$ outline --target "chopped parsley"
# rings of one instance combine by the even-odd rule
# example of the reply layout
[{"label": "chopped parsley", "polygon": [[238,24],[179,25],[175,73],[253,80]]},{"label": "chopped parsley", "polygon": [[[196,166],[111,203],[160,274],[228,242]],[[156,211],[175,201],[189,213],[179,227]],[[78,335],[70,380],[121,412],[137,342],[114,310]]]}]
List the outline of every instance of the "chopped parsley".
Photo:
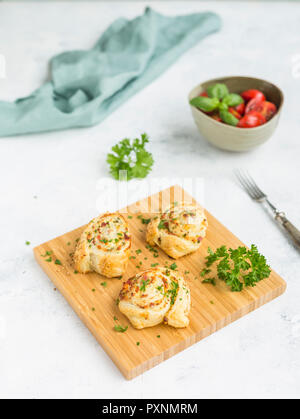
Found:
[{"label": "chopped parsley", "polygon": [[100,284],[101,286],[106,287],[107,286],[107,282],[105,281]]},{"label": "chopped parsley", "polygon": [[166,229],[167,227],[166,222],[162,220],[161,220],[158,225],[158,229]]},{"label": "chopped parsley", "polygon": [[58,259],[56,259],[54,263],[57,265],[62,265],[62,262]]},{"label": "chopped parsley", "polygon": [[[207,278],[203,280],[202,283],[206,284],[210,284],[214,286],[216,286],[216,282],[215,278]],[[197,279],[196,277],[195,279]]]},{"label": "chopped parsley", "polygon": [[143,252],[142,251],[141,249],[137,249],[135,252],[137,253],[135,254],[139,254]]},{"label": "chopped parsley", "polygon": [[155,263],[151,264],[151,267],[155,267],[159,265],[159,263]]},{"label": "chopped parsley", "polygon": [[50,257],[44,260],[47,262],[52,262],[52,257],[50,256]]},{"label": "chopped parsley", "polygon": [[142,280],[142,285],[140,287],[140,291],[144,291],[146,290],[146,286],[150,283],[150,280],[148,279],[146,280]]},{"label": "chopped parsley", "polygon": [[145,225],[149,224],[149,223],[151,220],[151,218],[147,218],[147,219],[145,218],[141,215],[140,214],[137,218],[141,220],[142,224],[147,224]]},{"label": "chopped parsley", "polygon": [[30,245],[30,241],[26,241],[25,243],[26,245]]},{"label": "chopped parsley", "polygon": [[168,267],[173,270],[177,269],[177,266],[175,262],[173,263]]},{"label": "chopped parsley", "polygon": [[171,287],[172,287],[168,292],[169,296],[170,295],[171,300],[171,304],[172,306],[175,302],[175,301],[178,291],[178,287],[179,287],[178,283],[172,280],[171,283]]},{"label": "chopped parsley", "polygon": [[126,330],[128,329],[128,326],[122,327],[124,326],[118,325],[114,325],[114,330],[117,332],[123,333],[127,331]]},{"label": "chopped parsley", "polygon": [[40,255],[43,257],[50,256],[52,253],[52,251],[46,251],[44,255]]}]

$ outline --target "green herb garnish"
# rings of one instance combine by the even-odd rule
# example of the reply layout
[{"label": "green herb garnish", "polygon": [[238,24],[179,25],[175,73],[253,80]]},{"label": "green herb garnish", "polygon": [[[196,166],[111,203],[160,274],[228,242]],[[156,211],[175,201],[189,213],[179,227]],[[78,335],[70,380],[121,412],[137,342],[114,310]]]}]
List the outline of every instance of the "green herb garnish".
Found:
[{"label": "green herb garnish", "polygon": [[167,227],[166,222],[162,220],[161,220],[158,225],[158,229],[166,229]]},{"label": "green herb garnish", "polygon": [[118,325],[114,325],[114,330],[117,332],[123,333],[127,331],[126,330],[128,329],[128,326],[122,327],[124,326]]},{"label": "green herb garnish", "polygon": [[148,279],[146,280],[142,280],[142,285],[140,287],[140,291],[144,291],[146,290],[146,286],[149,284],[150,280]]},{"label": "green herb garnish", "polygon": [[[210,272],[210,267],[217,261],[217,277],[225,282],[230,287],[231,291],[236,292],[242,291],[244,287],[249,286],[254,287],[257,282],[269,277],[271,270],[266,261],[265,257],[259,253],[255,245],[251,245],[251,248],[247,250],[245,246],[240,246],[236,249],[229,248],[227,251],[226,246],[222,246],[214,252],[208,247],[208,255],[206,258],[205,267],[201,273],[201,277]],[[215,285],[216,281],[215,278],[206,278],[201,282]]]},{"label": "green herb garnish", "polygon": [[99,285],[103,285],[101,286],[105,287],[107,286],[107,282],[105,282],[107,281],[103,282]]},{"label": "green herb garnish", "polygon": [[[144,178],[151,170],[154,161],[151,153],[145,150],[145,144],[149,142],[148,136],[145,134],[141,134],[141,140],[137,138],[132,141],[130,139],[126,138],[114,146],[112,148],[112,153],[107,154],[107,162],[110,166],[110,172],[113,177],[118,180],[129,180],[133,178]],[[119,176],[119,171],[127,171],[127,178],[123,179]]]},{"label": "green herb garnish", "polygon": [[50,256],[52,253],[52,251],[46,251],[44,255],[40,255],[43,257]]},{"label": "green herb garnish", "polygon": [[151,218],[146,219],[145,217],[144,219],[142,215],[139,215],[137,218],[141,220],[142,224],[149,224],[149,223],[151,220]]},{"label": "green herb garnish", "polygon": [[178,288],[179,286],[177,282],[173,281],[171,283],[171,287],[172,287],[168,292],[169,296],[170,294],[171,300],[171,304],[172,306],[175,302],[176,297],[178,292]]},{"label": "green herb garnish", "polygon": [[58,259],[56,259],[54,263],[57,265],[62,265],[62,262]]},{"label": "green herb garnish", "polygon": [[[206,284],[210,284],[214,286],[216,286],[216,282],[215,278],[207,278],[203,280],[202,283]],[[197,279],[196,277],[195,279]]]},{"label": "green herb garnish", "polygon": [[177,266],[175,262],[173,263],[168,267],[173,270],[177,269]]},{"label": "green herb garnish", "polygon": [[26,241],[25,243],[26,245],[30,245],[30,241]]}]

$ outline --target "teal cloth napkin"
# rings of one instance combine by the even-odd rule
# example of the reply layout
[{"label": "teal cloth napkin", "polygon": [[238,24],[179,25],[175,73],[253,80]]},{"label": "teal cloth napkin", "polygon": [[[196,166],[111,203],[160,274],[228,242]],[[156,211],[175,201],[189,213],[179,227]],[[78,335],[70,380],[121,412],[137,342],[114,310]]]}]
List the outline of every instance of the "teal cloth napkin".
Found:
[{"label": "teal cloth napkin", "polygon": [[76,50],[62,53],[52,58],[50,63],[52,80],[47,82],[29,96],[12,102],[0,101],[0,136],[8,136],[12,135],[90,126],[99,123],[126,100],[152,81],[171,65],[183,53],[207,35],[218,30],[221,25],[220,18],[216,14],[209,12],[173,17],[164,16],[154,11],[150,8],[146,8],[144,14],[130,21],[122,18],[117,20],[109,26],[91,50]]}]

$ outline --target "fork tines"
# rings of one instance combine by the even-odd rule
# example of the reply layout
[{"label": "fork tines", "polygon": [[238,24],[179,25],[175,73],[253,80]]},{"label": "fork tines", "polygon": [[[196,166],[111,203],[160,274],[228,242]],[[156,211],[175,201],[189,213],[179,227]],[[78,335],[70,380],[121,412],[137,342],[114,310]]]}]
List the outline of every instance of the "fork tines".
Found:
[{"label": "fork tines", "polygon": [[239,182],[244,189],[250,196],[252,199],[257,200],[261,199],[266,197],[266,196],[261,190],[251,176],[248,171],[239,169],[235,169],[234,172]]}]

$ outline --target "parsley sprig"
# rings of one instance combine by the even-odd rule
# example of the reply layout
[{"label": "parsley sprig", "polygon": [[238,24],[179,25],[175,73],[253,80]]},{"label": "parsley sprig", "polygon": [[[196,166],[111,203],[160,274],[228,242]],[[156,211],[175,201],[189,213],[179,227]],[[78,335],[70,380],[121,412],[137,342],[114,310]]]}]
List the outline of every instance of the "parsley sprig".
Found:
[{"label": "parsley sprig", "polygon": [[[269,277],[271,270],[266,261],[265,257],[259,253],[256,246],[252,244],[250,249],[247,250],[243,245],[235,249],[229,248],[228,251],[225,245],[220,247],[214,252],[208,247],[208,256],[206,257],[205,268],[201,271],[201,276],[204,277],[211,272],[210,267],[217,261],[217,277],[225,282],[231,289],[231,291],[236,292],[242,291],[244,287],[249,286],[254,287],[257,282]],[[216,278],[206,278],[201,282],[216,285]]]},{"label": "parsley sprig", "polygon": [[132,141],[127,138],[124,139],[112,147],[112,153],[107,154],[107,162],[110,166],[110,172],[115,179],[120,180],[119,175],[120,170],[127,170],[127,180],[134,178],[144,178],[151,170],[154,161],[151,153],[145,150],[145,144],[149,142],[147,134],[142,134],[140,139],[137,138]]}]

